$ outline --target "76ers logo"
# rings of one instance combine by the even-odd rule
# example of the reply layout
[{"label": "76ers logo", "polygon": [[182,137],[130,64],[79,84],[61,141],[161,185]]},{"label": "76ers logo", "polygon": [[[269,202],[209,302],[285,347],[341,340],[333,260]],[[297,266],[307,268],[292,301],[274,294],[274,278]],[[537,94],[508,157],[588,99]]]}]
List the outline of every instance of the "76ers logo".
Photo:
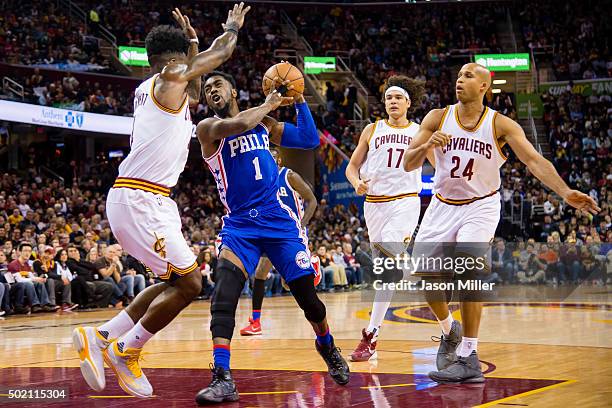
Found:
[{"label": "76ers logo", "polygon": [[297,265],[302,269],[308,269],[311,265],[310,257],[308,255],[305,251],[299,251],[296,255],[295,260]]}]

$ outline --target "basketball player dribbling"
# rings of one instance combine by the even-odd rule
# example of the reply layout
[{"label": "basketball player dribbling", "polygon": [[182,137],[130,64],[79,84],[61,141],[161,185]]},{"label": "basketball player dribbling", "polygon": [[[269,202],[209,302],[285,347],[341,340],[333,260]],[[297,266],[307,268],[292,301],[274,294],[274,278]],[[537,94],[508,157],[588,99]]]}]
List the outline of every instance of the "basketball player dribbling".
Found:
[{"label": "basketball player dribbling", "polygon": [[275,85],[262,105],[243,111],[239,111],[235,81],[229,74],[214,72],[205,80],[204,89],[207,103],[215,113],[215,117],[205,119],[197,125],[197,135],[202,147],[202,154],[216,181],[220,198],[227,210],[220,235],[220,253],[216,271],[215,291],[211,303],[211,325],[214,365],[210,384],[196,395],[198,405],[238,400],[239,396],[230,369],[230,346],[235,326],[235,314],[239,298],[248,276],[253,274],[261,256],[264,252],[290,288],[291,292],[316,334],[315,348],[327,364],[329,373],[336,383],[343,385],[349,382],[350,373],[348,365],[335,345],[327,323],[325,306],[318,297],[314,285],[315,273],[308,248],[308,239],[296,214],[279,199],[278,167],[270,152],[270,143],[290,148],[313,149],[319,146],[319,138],[314,120],[302,95],[296,97],[297,126],[286,122],[279,122],[267,115],[285,102],[293,102],[292,98],[282,97],[276,86],[288,86],[274,79]]},{"label": "basketball player dribbling", "polygon": [[154,75],[136,88],[134,100],[134,123],[130,141],[131,151],[119,168],[119,176],[108,194],[106,211],[111,228],[119,243],[133,256],[145,264],[164,282],[151,286],[139,294],[130,305],[111,320],[98,327],[77,327],[73,333],[73,343],[79,354],[81,371],[88,385],[98,392],[105,388],[104,360],[115,373],[123,390],[136,397],[151,397],[153,390],[138,362],[144,344],[156,333],[168,325],[200,292],[201,280],[195,257],[184,239],[181,230],[181,221],[176,204],[169,196],[171,187],[175,185],[184,168],[193,131],[188,99],[199,100],[201,76],[219,66],[231,56],[235,48],[239,30],[249,9],[241,3],[231,10],[223,27],[225,32],[214,41],[208,50],[198,53],[197,35],[187,19],[176,8],[173,15],[184,31],[168,26],[158,26],[151,30],[145,41],[148,58]]},{"label": "basketball player dribbling", "polygon": [[[600,210],[596,203],[590,196],[575,190],[571,190],[561,178],[552,164],[536,151],[519,125],[511,119],[483,105],[483,99],[492,82],[490,72],[480,64],[471,63],[463,66],[459,72],[456,84],[457,104],[429,111],[404,158],[404,170],[412,171],[421,167],[427,154],[434,151],[436,166],[434,181],[435,196],[426,211],[415,241],[413,256],[418,256],[423,252],[430,256],[436,255],[431,243],[456,243],[456,251],[472,255],[476,243],[487,244],[492,240],[500,217],[500,168],[507,159],[501,148],[507,144],[535,177],[575,208],[596,213]],[[482,311],[482,303],[477,301],[460,301],[460,308],[463,327],[450,315],[447,301],[428,301],[429,305],[439,322],[443,333],[436,360],[437,370],[429,373],[430,378],[439,383],[479,383],[484,381],[477,353],[478,335]]]},{"label": "basketball player dribbling", "polygon": [[[357,146],[346,169],[346,175],[358,195],[366,194],[366,201],[364,205],[364,214],[373,251],[376,256],[384,254],[394,256],[403,253],[418,223],[421,207],[419,193],[421,189],[421,167],[408,173],[403,170],[403,157],[410,143],[419,130],[419,125],[409,120],[406,115],[413,101],[419,102],[424,92],[423,83],[404,76],[391,76],[386,83],[383,99],[388,118],[369,125],[364,128]],[[351,355],[351,361],[369,361],[377,358],[376,346],[380,329],[394,292],[386,290],[376,292],[371,314],[369,326],[362,330],[362,340]],[[433,154],[431,154],[431,161],[433,165]]]}]

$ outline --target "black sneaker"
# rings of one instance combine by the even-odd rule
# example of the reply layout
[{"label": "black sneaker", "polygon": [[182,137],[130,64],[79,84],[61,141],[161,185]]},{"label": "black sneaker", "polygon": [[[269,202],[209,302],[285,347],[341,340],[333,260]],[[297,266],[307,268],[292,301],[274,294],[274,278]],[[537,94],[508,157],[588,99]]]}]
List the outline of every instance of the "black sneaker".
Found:
[{"label": "black sneaker", "polygon": [[239,401],[239,396],[230,370],[226,370],[222,367],[216,367],[211,364],[210,367],[212,374],[212,378],[209,386],[199,391],[195,398],[198,405],[202,405],[218,403],[229,401]]},{"label": "black sneaker", "polygon": [[458,357],[456,361],[443,370],[430,372],[428,375],[431,379],[439,383],[481,383],[485,381],[477,354],[474,350],[468,357]]},{"label": "black sneaker", "polygon": [[462,328],[461,323],[455,320],[452,324],[450,334],[447,336],[443,334],[440,338],[432,336],[432,341],[440,341],[436,359],[436,366],[439,371],[443,370],[457,360],[456,350],[462,339]]},{"label": "black sneaker", "polygon": [[48,304],[47,304],[42,307],[43,312],[46,312],[51,313],[57,311],[60,307],[56,305]]},{"label": "black sneaker", "polygon": [[320,345],[315,339],[315,345],[316,349],[328,366],[328,372],[336,383],[340,385],[345,385],[349,382],[350,376],[350,371],[347,363],[340,353],[340,349],[336,347],[333,341],[328,345]]},{"label": "black sneaker", "polygon": [[43,308],[39,305],[33,305],[31,308],[31,312],[34,313],[39,313],[43,312]]},{"label": "black sneaker", "polygon": [[31,311],[30,307],[26,305],[23,305],[21,306],[18,305],[13,308],[15,314],[29,314]]}]

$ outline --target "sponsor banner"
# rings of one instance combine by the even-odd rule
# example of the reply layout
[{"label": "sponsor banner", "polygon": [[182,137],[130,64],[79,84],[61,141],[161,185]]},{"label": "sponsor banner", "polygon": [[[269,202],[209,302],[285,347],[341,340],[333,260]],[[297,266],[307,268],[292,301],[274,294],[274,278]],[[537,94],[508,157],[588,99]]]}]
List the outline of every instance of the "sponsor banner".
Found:
[{"label": "sponsor banner", "polygon": [[318,74],[322,72],[336,71],[336,57],[313,57],[305,56],[304,59],[304,74]]},{"label": "sponsor banner", "polygon": [[135,66],[149,66],[146,48],[142,47],[124,46],[118,46],[118,57],[120,61],[126,65]]},{"label": "sponsor banner", "polygon": [[520,93],[516,95],[518,110],[518,119],[528,119],[528,106],[530,101],[531,103],[532,114],[534,118],[543,118],[543,105],[540,96],[536,94],[522,94]]},{"label": "sponsor banner", "polygon": [[571,82],[567,81],[540,83],[539,88],[542,93],[548,93],[552,95],[560,95],[570,89],[572,93],[584,96],[599,95],[612,95],[612,78],[605,78],[607,79],[587,80],[579,80]]},{"label": "sponsor banner", "polygon": [[78,72],[99,71],[108,69],[108,67],[103,66],[96,64],[87,63],[83,64],[79,63],[74,64],[64,63],[55,63],[51,64],[34,64],[30,66],[32,67],[46,69],[53,69],[63,71]]},{"label": "sponsor banner", "polygon": [[347,208],[349,208],[352,204],[362,208],[365,197],[363,196],[357,196],[353,187],[350,182],[346,179],[345,172],[349,160],[343,160],[339,165],[330,167],[324,164],[321,167],[321,175],[323,192],[323,198],[327,199],[330,206],[333,207],[340,204]]},{"label": "sponsor banner", "polygon": [[97,114],[43,106],[7,101],[0,101],[0,120],[63,128],[77,130],[103,133],[122,134],[127,135],[131,134],[133,121],[132,117]]},{"label": "sponsor banner", "polygon": [[486,67],[491,71],[529,71],[530,67],[530,57],[528,53],[513,53],[511,54],[479,54],[474,56],[474,61],[477,63]]}]

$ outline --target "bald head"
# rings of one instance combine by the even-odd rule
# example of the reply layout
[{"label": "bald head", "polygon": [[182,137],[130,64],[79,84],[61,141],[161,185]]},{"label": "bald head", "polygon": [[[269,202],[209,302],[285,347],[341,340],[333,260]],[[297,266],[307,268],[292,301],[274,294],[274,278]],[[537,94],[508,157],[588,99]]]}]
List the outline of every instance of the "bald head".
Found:
[{"label": "bald head", "polygon": [[465,102],[472,100],[482,99],[482,97],[490,87],[492,82],[490,71],[485,67],[476,63],[469,63],[462,66],[462,67],[458,74],[456,86],[456,95],[459,100]]},{"label": "bald head", "polygon": [[491,86],[491,72],[487,68],[482,65],[475,63],[468,63],[463,66],[461,70],[468,70],[474,73],[477,78],[481,81],[486,82],[487,88]]}]

